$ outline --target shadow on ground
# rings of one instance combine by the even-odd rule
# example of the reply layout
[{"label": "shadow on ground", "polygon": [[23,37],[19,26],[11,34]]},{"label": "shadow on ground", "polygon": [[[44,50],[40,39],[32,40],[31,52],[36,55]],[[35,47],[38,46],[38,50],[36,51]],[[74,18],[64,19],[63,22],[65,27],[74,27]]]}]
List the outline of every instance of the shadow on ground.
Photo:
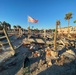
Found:
[{"label": "shadow on ground", "polygon": [[38,75],[76,75],[76,61],[71,61],[73,62],[65,64],[62,66],[54,65],[43,71],[37,74]]}]

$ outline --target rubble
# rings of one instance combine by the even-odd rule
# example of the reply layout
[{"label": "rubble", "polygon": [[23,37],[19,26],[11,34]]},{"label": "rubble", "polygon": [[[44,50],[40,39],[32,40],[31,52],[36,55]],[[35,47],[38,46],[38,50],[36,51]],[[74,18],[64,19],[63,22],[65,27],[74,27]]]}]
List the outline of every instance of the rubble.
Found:
[{"label": "rubble", "polygon": [[[0,66],[0,71],[3,71],[4,74],[5,70],[6,69],[8,73],[8,74],[5,75],[11,75],[12,72],[13,75],[17,74],[15,75],[20,75],[18,74],[22,75],[22,73],[28,71],[28,67],[30,71],[29,74],[32,75],[48,75],[46,74],[51,75],[63,75],[61,74],[65,75],[69,74],[69,72],[73,71],[71,72],[75,73],[75,69],[76,69],[74,66],[75,66],[76,64],[76,60],[75,62],[76,56],[75,45],[74,41],[69,42],[71,41],[70,40],[64,39],[55,39],[56,41],[56,46],[57,46],[55,50],[54,49],[54,42],[52,39],[49,43],[49,45],[47,45],[48,41],[46,41],[46,43],[41,39],[36,38],[32,39],[31,40],[29,36],[29,38],[28,41],[25,37],[22,42],[24,43],[22,45],[21,40],[19,43],[18,41],[20,40],[18,39],[16,40],[18,43],[13,42],[15,43],[13,43],[14,45],[17,44],[19,45],[17,46],[18,45],[14,46],[14,49],[18,49],[17,50],[18,55],[15,56],[10,61],[7,66],[11,68],[9,68],[7,69],[5,67],[1,68],[3,66]],[[25,69],[22,64],[23,64],[24,61],[22,61],[25,55],[23,57],[23,53],[27,53],[26,54],[29,58],[30,64],[28,64],[27,67],[25,65]],[[2,58],[0,54],[0,58],[4,59],[6,57],[4,57],[5,55],[9,57],[12,55],[9,52],[7,55],[7,52],[5,52],[6,54],[3,53],[2,55],[4,56]],[[68,67],[70,66],[71,66],[71,69],[70,67],[68,71]],[[68,64],[72,64],[73,66],[73,67],[70,65]],[[15,71],[17,72],[18,70],[18,73],[14,73]],[[60,50],[61,52],[59,55]],[[20,68],[17,70],[15,69]],[[16,47],[20,46],[19,47],[19,48]],[[0,75],[2,75],[1,72]],[[72,62],[75,61],[74,63]],[[21,43],[21,47],[20,45]],[[17,56],[17,58],[15,57]],[[74,67],[74,69],[72,68]],[[25,75],[27,75],[26,73]],[[64,73],[65,72],[67,73]]]}]

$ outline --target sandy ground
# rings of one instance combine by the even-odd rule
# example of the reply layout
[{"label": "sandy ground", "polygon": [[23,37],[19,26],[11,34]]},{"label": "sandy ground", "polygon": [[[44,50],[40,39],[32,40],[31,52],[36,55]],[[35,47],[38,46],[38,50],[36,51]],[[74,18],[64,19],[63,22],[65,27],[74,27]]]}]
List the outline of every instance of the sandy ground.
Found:
[{"label": "sandy ground", "polygon": [[[47,68],[47,64],[46,63],[42,64],[41,62],[41,60],[44,60],[42,62],[45,61],[43,58],[39,57],[33,57],[31,51],[27,50],[29,49],[24,46],[22,46],[16,50],[17,54],[9,59],[8,62],[10,62],[10,60],[14,60],[14,62],[15,64],[10,65],[12,64],[8,65],[7,66],[7,61],[6,64],[3,64],[7,67],[2,70],[0,70],[0,75],[23,75],[23,72],[25,71],[25,75],[76,75],[76,59],[70,62],[71,61],[67,60],[65,61],[69,61],[63,65],[60,65],[52,61],[52,65],[48,67]],[[23,65],[24,59],[26,56],[27,55],[29,58],[30,62],[29,65],[27,65],[26,69],[28,67],[30,71],[28,72],[30,73],[26,73],[26,70],[24,70],[23,69]],[[72,56],[69,56],[70,54],[69,55],[65,53],[65,48],[64,47],[60,48],[62,47],[58,48],[59,53],[62,54],[62,52],[66,55],[70,57]],[[17,42],[17,40],[12,44],[15,46],[19,46],[17,45],[21,44],[21,40],[24,38],[20,39],[19,38]],[[76,53],[76,50],[74,49],[73,49],[75,53]],[[25,54],[26,54],[25,56],[24,54]],[[61,51],[62,50],[64,51]]]}]

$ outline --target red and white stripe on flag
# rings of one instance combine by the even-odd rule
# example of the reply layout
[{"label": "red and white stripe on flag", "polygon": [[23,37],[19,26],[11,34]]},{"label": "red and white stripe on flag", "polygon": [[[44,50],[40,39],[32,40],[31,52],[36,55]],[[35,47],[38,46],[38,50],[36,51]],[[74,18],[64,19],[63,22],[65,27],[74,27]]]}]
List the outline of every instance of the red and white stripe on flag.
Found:
[{"label": "red and white stripe on flag", "polygon": [[28,22],[35,23],[39,22],[37,21],[39,20],[36,20],[33,18],[29,16],[28,17]]}]

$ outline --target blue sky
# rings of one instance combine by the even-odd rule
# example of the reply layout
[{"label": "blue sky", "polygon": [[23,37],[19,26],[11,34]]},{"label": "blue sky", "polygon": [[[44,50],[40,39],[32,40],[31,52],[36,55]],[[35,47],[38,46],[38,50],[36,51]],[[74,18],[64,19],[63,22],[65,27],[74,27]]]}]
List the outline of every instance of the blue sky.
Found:
[{"label": "blue sky", "polygon": [[68,21],[64,20],[65,14],[69,12],[72,12],[73,14],[73,18],[71,20],[70,25],[72,26],[76,26],[76,24],[73,23],[74,20],[76,20],[76,0],[0,0],[0,21],[5,21],[11,24],[13,28],[13,25],[22,25],[20,26],[26,29],[28,25],[28,22],[27,17],[30,16],[34,18],[34,19],[38,19],[39,20],[38,23],[33,23],[35,24],[29,23],[30,27],[34,26],[34,28],[44,29],[43,28],[49,29],[51,28],[51,29],[55,28],[56,20],[60,20],[61,22],[61,27],[69,26],[68,25]]}]

